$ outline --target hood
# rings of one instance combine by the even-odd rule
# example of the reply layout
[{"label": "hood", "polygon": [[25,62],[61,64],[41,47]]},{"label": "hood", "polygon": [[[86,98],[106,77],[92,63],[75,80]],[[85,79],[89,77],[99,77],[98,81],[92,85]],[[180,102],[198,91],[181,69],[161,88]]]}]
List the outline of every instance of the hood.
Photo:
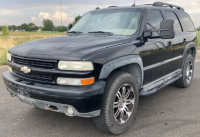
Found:
[{"label": "hood", "polygon": [[131,42],[131,37],[104,36],[84,35],[72,36],[66,35],[62,35],[64,36],[60,36],[42,39],[29,42],[21,44],[15,47],[10,49],[9,52],[14,55],[25,57],[36,58],[46,59],[63,60],[81,60],[84,56],[88,54],[108,47],[125,43]]}]

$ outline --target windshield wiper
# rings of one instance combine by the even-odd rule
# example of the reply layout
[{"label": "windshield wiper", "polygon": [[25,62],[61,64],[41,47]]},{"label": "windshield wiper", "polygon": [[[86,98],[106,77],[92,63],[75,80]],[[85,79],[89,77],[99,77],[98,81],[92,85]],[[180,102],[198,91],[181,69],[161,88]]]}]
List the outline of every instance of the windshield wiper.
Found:
[{"label": "windshield wiper", "polygon": [[76,31],[69,31],[71,32],[67,32],[69,33],[82,34],[82,32]]},{"label": "windshield wiper", "polygon": [[92,32],[87,32],[90,33],[101,33],[106,34],[112,36],[115,34],[111,32],[98,31],[94,31]]}]

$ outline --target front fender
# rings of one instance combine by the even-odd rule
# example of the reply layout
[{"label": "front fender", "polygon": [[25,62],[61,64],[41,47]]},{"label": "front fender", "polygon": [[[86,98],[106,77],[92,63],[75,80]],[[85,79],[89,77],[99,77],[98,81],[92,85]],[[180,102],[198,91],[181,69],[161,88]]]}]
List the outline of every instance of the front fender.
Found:
[{"label": "front fender", "polygon": [[100,73],[99,79],[103,79],[107,78],[112,71],[120,67],[131,64],[138,64],[140,67],[142,75],[142,79],[141,84],[142,85],[144,74],[143,69],[143,65],[141,57],[138,55],[127,55],[129,56],[125,56],[114,59],[104,64]]}]

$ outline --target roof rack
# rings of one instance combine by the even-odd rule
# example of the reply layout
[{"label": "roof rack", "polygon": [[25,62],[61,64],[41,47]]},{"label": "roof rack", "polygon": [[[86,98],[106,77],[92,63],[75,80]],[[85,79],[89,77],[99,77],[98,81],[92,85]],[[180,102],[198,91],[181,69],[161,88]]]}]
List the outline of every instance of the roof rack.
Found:
[{"label": "roof rack", "polygon": [[108,8],[119,7],[117,6],[109,6]]},{"label": "roof rack", "polygon": [[[151,5],[153,6],[162,7],[167,7],[174,8],[174,7],[178,9],[179,10],[185,11],[184,10],[182,7],[175,5],[167,3],[159,2],[155,2]],[[149,4],[148,3],[148,5],[149,5]]]},{"label": "roof rack", "polygon": [[94,10],[99,10],[101,8],[98,7]]}]

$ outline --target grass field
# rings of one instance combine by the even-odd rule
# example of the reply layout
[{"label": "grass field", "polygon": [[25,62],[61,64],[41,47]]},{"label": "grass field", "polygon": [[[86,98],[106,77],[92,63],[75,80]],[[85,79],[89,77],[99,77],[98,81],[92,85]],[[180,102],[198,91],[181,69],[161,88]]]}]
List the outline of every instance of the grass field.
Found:
[{"label": "grass field", "polygon": [[197,31],[197,34],[198,46],[200,46],[200,31]]},{"label": "grass field", "polygon": [[[13,47],[22,43],[34,40],[39,39],[50,37],[51,37],[64,34],[65,33],[58,33],[42,32],[38,32],[40,33],[34,32],[10,32],[10,36],[6,37],[0,37],[0,65],[6,65],[7,60],[6,58],[8,57],[6,57],[8,49],[12,48]],[[198,33],[197,31],[198,46],[200,46],[200,30]]]},{"label": "grass field", "polygon": [[0,35],[0,65],[6,65],[7,59],[6,60],[7,56],[7,53],[8,49],[12,48],[13,47],[22,43],[34,40],[39,39],[50,37],[51,37],[64,34],[65,33],[60,33],[40,32],[39,33],[33,32],[10,32],[10,36],[6,37],[1,37]]}]

